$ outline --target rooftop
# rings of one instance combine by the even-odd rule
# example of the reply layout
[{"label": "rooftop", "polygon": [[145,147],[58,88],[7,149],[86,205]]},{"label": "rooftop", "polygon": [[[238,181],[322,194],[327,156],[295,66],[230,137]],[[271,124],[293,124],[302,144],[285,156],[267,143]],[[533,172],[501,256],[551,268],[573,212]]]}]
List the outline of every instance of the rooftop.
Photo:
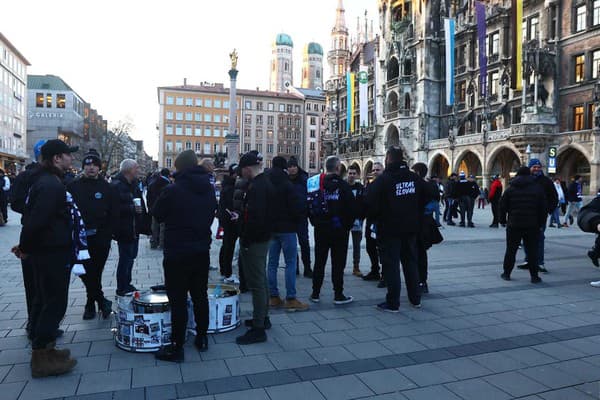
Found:
[{"label": "rooftop", "polygon": [[[229,94],[229,88],[225,88],[221,82],[210,86],[204,85],[186,85],[170,86],[158,87],[158,90],[165,90],[182,91],[221,94]],[[236,91],[237,95],[248,96],[274,98],[279,98],[295,100],[299,100],[301,98],[295,94],[291,93],[274,92],[266,90],[258,90],[238,89]]]},{"label": "rooftop", "polygon": [[29,66],[31,65],[27,59],[23,56],[11,42],[0,32],[0,42],[3,42],[25,65]]},{"label": "rooftop", "polygon": [[73,89],[61,78],[57,76],[53,75],[28,75],[27,79],[27,83],[28,89],[41,89],[52,90],[73,91]]},{"label": "rooftop", "polygon": [[284,33],[279,33],[276,37],[275,44],[279,46],[279,45],[283,45],[293,47],[293,42],[291,38],[288,34]]}]

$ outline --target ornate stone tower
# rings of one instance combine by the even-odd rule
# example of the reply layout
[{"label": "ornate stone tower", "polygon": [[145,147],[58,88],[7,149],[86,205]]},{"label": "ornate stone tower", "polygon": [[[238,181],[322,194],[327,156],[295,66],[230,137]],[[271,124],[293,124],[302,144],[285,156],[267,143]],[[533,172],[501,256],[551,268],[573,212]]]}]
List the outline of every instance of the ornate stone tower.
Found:
[{"label": "ornate stone tower", "polygon": [[343,78],[347,70],[350,55],[349,46],[349,35],[345,20],[345,12],[342,0],[338,0],[338,3],[336,11],[336,21],[331,34],[332,42],[331,49],[328,54],[328,61],[330,68],[330,80],[338,80]]},{"label": "ornate stone tower", "polygon": [[283,32],[277,35],[272,47],[272,55],[270,77],[270,90],[274,92],[284,92],[293,86],[293,43],[291,37]]},{"label": "ornate stone tower", "polygon": [[322,46],[314,42],[310,42],[304,48],[303,53],[302,78],[301,87],[308,89],[323,89],[323,53]]}]

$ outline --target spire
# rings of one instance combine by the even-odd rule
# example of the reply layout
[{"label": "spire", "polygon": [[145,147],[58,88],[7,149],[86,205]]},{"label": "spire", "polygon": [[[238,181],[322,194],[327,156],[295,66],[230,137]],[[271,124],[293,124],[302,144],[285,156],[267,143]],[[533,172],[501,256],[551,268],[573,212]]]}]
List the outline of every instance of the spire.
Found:
[{"label": "spire", "polygon": [[334,29],[334,31],[340,31],[347,32],[347,29],[345,19],[345,10],[343,4],[343,0],[338,0],[338,3],[336,11],[336,21]]}]

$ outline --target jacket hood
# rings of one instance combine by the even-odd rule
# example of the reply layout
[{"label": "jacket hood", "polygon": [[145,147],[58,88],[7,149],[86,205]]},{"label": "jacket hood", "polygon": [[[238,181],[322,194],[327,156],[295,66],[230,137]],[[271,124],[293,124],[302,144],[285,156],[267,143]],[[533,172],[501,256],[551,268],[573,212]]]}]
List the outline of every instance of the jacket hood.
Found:
[{"label": "jacket hood", "polygon": [[523,176],[519,176],[515,177],[511,184],[512,185],[516,187],[520,187],[521,188],[532,184],[535,182],[535,178],[533,176],[529,175],[525,175]]},{"label": "jacket hood", "polygon": [[186,169],[180,172],[177,172],[173,175],[175,179],[175,183],[181,185],[187,189],[195,193],[208,192],[206,191],[212,190],[213,187],[210,180],[210,176],[204,168],[200,166],[196,166],[191,168]]},{"label": "jacket hood", "polygon": [[298,174],[293,177],[290,174],[289,178],[293,183],[302,182],[306,182],[306,181],[308,178],[308,173],[299,167],[298,168]]},{"label": "jacket hood", "polygon": [[333,189],[337,188],[342,180],[342,179],[339,175],[335,174],[329,174],[324,177],[323,185],[325,189]]},{"label": "jacket hood", "polygon": [[395,175],[399,174],[400,173],[404,173],[408,171],[408,167],[406,163],[404,162],[395,162],[387,165],[386,168],[387,171]]},{"label": "jacket hood", "polygon": [[278,186],[285,182],[289,181],[289,177],[288,175],[283,169],[274,167],[269,171],[269,175],[273,184]]}]

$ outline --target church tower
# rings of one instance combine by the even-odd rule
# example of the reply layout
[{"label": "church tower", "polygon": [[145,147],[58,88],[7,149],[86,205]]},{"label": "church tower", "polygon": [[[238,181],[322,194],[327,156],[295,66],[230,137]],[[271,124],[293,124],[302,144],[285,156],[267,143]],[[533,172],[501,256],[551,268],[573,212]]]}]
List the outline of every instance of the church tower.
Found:
[{"label": "church tower", "polygon": [[285,92],[293,86],[293,43],[291,37],[283,32],[277,35],[272,47],[272,55],[270,77],[270,91],[277,92]]},{"label": "church tower", "polygon": [[331,34],[332,42],[331,50],[328,55],[328,61],[330,68],[330,80],[338,80],[343,78],[347,69],[350,56],[349,45],[349,35],[345,20],[345,12],[342,0],[338,0],[338,3],[336,11],[336,22]]},{"label": "church tower", "polygon": [[302,78],[301,87],[307,89],[323,89],[323,76],[322,78],[323,70],[323,50],[321,45],[314,42],[306,44],[303,51]]}]

